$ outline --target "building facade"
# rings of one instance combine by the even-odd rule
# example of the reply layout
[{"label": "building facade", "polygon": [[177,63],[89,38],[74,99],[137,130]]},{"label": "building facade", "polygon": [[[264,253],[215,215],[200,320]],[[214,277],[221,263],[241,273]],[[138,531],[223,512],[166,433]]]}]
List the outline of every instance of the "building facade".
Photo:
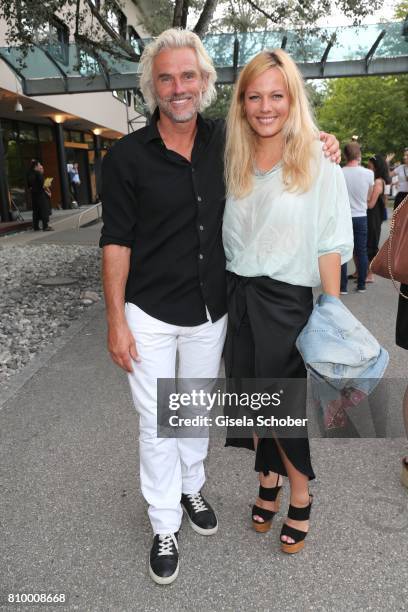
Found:
[{"label": "building facade", "polygon": [[[45,178],[52,178],[52,206],[58,208],[70,208],[74,198],[67,169],[68,164],[78,163],[80,177],[79,204],[89,204],[98,201],[100,163],[108,148],[121,136],[144,125],[146,119],[141,115],[136,90],[27,97],[23,94],[18,76],[7,63],[0,58],[0,207],[1,221],[10,221],[11,198],[20,210],[31,210],[30,193],[27,184],[27,173],[33,159],[39,159],[45,167]],[[111,28],[124,39],[131,43],[137,54],[140,50],[139,40],[150,37],[144,26],[146,3],[127,0],[115,6],[104,17]],[[63,63],[73,37],[62,15],[53,15],[44,25],[40,41],[57,60]],[[0,47],[6,47],[6,25],[0,21]],[[99,0],[92,0],[95,10],[99,11],[101,7]]]}]

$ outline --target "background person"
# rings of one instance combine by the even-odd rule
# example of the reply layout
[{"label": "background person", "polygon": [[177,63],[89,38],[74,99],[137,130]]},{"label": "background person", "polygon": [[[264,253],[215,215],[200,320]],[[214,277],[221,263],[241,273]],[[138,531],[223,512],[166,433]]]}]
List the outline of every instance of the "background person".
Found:
[{"label": "background person", "polygon": [[[382,224],[385,219],[386,209],[386,205],[385,186],[391,182],[388,167],[386,161],[381,155],[377,154],[369,158],[368,164],[368,168],[374,172],[375,181],[373,189],[368,199],[367,222],[368,228],[367,247],[368,259],[370,263],[378,252]],[[373,275],[370,271],[367,276],[367,282],[374,282]]]},{"label": "background person", "polygon": [[[396,345],[408,351],[408,299],[407,299],[400,295],[399,298],[398,309],[396,323]],[[406,386],[402,407],[404,422],[407,437],[408,439],[408,386]],[[408,455],[402,459],[402,466],[401,481],[404,486],[408,488]],[[406,296],[408,296],[408,285],[401,284],[401,292]]]},{"label": "background person", "polygon": [[76,189],[74,186],[74,179],[73,181],[75,174],[74,164],[71,160],[67,165],[67,171],[71,196],[71,208],[77,208],[78,206],[78,201],[76,193]]},{"label": "background person", "polygon": [[50,231],[53,229],[48,225],[49,221],[50,206],[49,202],[50,192],[44,188],[44,168],[39,160],[33,159],[31,162],[31,166],[28,175],[28,183],[32,199],[33,223],[33,227],[34,231],[39,231],[40,228],[39,223],[41,221],[43,231]]},{"label": "background person", "polygon": [[74,195],[74,200],[80,207],[80,188],[81,182],[79,172],[79,166],[78,162],[73,164],[72,175],[72,188]]},{"label": "background person", "polygon": [[[343,172],[347,187],[350,204],[352,218],[354,242],[354,256],[357,272],[357,292],[364,292],[366,288],[366,280],[368,268],[367,241],[368,232],[367,219],[367,201],[374,184],[374,171],[361,167],[361,149],[359,143],[354,141],[347,144],[344,148],[344,153],[346,164],[343,168]],[[347,294],[348,275],[347,274],[347,263],[343,263],[341,270],[341,294]]]},{"label": "background person", "polygon": [[389,174],[398,178],[398,190],[394,202],[394,209],[398,206],[408,193],[408,148],[404,149],[403,163],[395,167],[393,171]]},{"label": "background person", "polygon": [[[225,162],[228,194],[223,224],[223,239],[227,262],[228,310],[229,319],[225,354],[226,376],[234,380],[283,378],[306,379],[306,369],[295,344],[298,335],[307,322],[313,307],[312,287],[322,283],[324,293],[338,296],[340,287],[340,263],[351,257],[353,242],[351,216],[345,181],[341,169],[324,158],[318,139],[318,131],[313,121],[302,78],[295,64],[283,50],[261,52],[243,68],[236,84],[228,117]],[[288,476],[291,488],[289,513],[281,532],[281,547],[284,552],[297,553],[303,546],[307,531],[312,498],[309,493],[309,480],[314,478],[308,438],[259,438],[255,432],[254,440],[228,438],[226,444],[256,449],[255,469],[259,474],[260,486],[259,496],[251,513],[256,531],[266,531],[276,510],[282,475]],[[306,412],[306,395],[287,385],[290,407],[300,419]]]}]

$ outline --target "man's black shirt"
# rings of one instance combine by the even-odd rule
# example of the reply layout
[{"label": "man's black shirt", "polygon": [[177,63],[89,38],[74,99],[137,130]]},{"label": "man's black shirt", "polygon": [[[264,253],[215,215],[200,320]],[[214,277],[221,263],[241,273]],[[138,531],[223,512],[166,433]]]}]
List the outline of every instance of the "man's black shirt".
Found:
[{"label": "man's black shirt", "polygon": [[151,124],[121,139],[106,155],[102,169],[103,228],[99,246],[114,244],[131,247],[130,270],[126,287],[126,301],[133,303],[155,318],[174,325],[193,326],[206,322],[206,305],[213,322],[226,313],[225,258],[222,243],[222,220],[225,201],[225,190],[223,176],[224,125],[222,121],[207,120],[198,115],[197,128],[191,162],[165,146],[157,128],[158,112],[156,111]]}]

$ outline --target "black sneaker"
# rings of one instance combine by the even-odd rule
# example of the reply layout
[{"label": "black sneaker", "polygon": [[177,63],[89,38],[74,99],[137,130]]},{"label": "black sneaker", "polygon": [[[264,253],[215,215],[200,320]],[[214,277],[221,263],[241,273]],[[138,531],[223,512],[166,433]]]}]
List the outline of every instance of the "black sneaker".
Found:
[{"label": "black sneaker", "polygon": [[203,497],[200,492],[193,494],[182,494],[181,501],[182,506],[187,515],[189,521],[193,530],[202,535],[212,535],[216,533],[218,529],[218,522],[214,511],[208,503]]},{"label": "black sneaker", "polygon": [[178,540],[178,533],[172,533],[168,534],[155,534],[150,554],[149,571],[151,578],[158,584],[166,585],[171,583],[178,577],[179,567]]}]

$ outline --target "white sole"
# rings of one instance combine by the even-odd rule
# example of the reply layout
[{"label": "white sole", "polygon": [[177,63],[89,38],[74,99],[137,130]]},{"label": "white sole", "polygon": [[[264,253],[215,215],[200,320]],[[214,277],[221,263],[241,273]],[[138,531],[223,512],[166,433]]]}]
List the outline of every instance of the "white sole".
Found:
[{"label": "white sole", "polygon": [[172,575],[168,577],[160,577],[155,574],[152,569],[149,561],[149,574],[153,581],[157,584],[162,585],[166,585],[170,584],[175,581],[178,576],[179,572],[179,562],[176,569],[176,570],[173,575]]},{"label": "white sole", "polygon": [[218,520],[215,527],[210,529],[204,529],[196,525],[191,519],[187,512],[187,511],[183,505],[182,507],[184,512],[193,530],[197,533],[201,535],[206,536],[214,535],[218,530]]}]

